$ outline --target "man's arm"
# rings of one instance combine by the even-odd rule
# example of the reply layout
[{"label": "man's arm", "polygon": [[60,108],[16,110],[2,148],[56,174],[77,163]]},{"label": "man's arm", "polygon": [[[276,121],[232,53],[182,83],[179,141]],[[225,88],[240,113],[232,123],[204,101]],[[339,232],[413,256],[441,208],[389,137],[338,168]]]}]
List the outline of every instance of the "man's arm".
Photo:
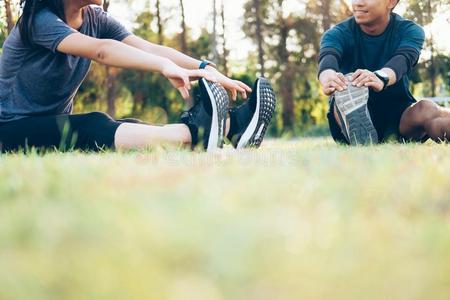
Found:
[{"label": "man's arm", "polygon": [[408,22],[402,33],[402,38],[398,47],[393,56],[384,66],[380,71],[384,72],[389,78],[388,84],[384,88],[384,83],[374,73],[367,70],[356,70],[352,79],[352,83],[359,87],[364,86],[371,87],[374,91],[379,92],[389,86],[393,85],[402,79],[405,75],[409,73],[418,62],[425,38],[424,30],[419,26],[412,22]]},{"label": "man's arm", "polygon": [[416,64],[418,63],[425,39],[425,34],[422,28],[418,25],[412,22],[408,22],[405,26],[400,43],[392,58],[386,63],[384,67],[392,70],[395,74],[395,79],[396,79],[394,83],[400,80],[413,69]]},{"label": "man's arm", "polygon": [[323,71],[330,70],[334,70],[335,72],[339,72],[339,68],[340,62],[342,58],[340,53],[339,53],[337,49],[330,47],[326,47],[328,48],[323,48],[320,50],[319,57],[319,63],[318,76],[320,79],[320,76]]},{"label": "man's arm", "polygon": [[322,38],[319,58],[318,77],[323,91],[325,95],[330,95],[337,91],[342,91],[347,89],[348,82],[346,77],[340,72],[340,65],[345,46],[345,39],[342,31],[335,27],[326,32]]},{"label": "man's arm", "polygon": [[421,53],[417,50],[412,48],[404,48],[396,51],[396,53],[393,58],[388,61],[385,66],[383,70],[385,69],[389,70],[393,72],[395,77],[393,78],[395,79],[392,84],[394,84],[402,78],[411,71],[418,62]]}]

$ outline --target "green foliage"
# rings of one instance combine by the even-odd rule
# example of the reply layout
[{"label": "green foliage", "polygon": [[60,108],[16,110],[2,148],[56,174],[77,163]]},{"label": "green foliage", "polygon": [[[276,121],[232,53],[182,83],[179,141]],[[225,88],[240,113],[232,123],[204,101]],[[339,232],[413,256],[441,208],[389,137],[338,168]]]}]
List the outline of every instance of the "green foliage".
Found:
[{"label": "green foliage", "polygon": [[7,31],[6,18],[3,5],[0,5],[0,53],[1,55],[2,47],[7,35]]},{"label": "green foliage", "polygon": [[[427,38],[424,45],[427,52],[431,53],[431,58],[421,63],[414,72],[413,81],[417,83],[422,80],[423,82],[420,87],[422,91],[421,96],[440,95],[445,95],[449,90],[448,80],[449,76],[448,65],[448,56],[439,53],[435,46],[435,34],[432,32]],[[450,11],[450,0],[428,0],[424,1],[412,0],[407,0],[408,8],[405,14],[405,16],[423,26],[427,26],[433,21],[436,14],[448,12]]]},{"label": "green foliage", "polygon": [[[416,95],[420,97],[430,96],[432,94],[431,85],[429,79],[430,60],[426,60],[426,61],[419,63],[412,73],[412,83],[411,87]],[[450,92],[450,56],[440,54],[434,58],[434,62],[437,67],[436,70],[437,77],[436,82],[438,87],[437,94],[440,95],[448,95]]]},{"label": "green foliage", "polygon": [[201,35],[196,39],[192,39],[188,41],[188,45],[189,53],[191,56],[196,57],[200,59],[212,59],[211,48],[211,38],[210,34],[206,29],[202,29]]},{"label": "green foliage", "polygon": [[414,21],[423,26],[430,24],[433,21],[435,13],[444,9],[449,10],[450,0],[406,0],[408,7],[405,13],[405,17],[406,17]]}]

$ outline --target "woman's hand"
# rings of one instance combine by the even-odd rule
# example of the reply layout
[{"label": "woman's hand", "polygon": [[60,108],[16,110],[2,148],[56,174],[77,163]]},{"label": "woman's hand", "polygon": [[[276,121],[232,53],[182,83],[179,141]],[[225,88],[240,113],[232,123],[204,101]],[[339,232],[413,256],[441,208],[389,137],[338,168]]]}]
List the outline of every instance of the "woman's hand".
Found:
[{"label": "woman's hand", "polygon": [[210,72],[203,70],[188,70],[180,67],[172,62],[167,62],[162,69],[161,74],[167,78],[170,82],[180,93],[185,100],[189,98],[190,94],[189,93],[191,86],[190,82],[203,78],[207,79],[209,81],[214,82],[218,82],[217,78]]},{"label": "woman's hand", "polygon": [[237,94],[240,93],[243,99],[247,99],[247,91],[248,93],[252,92],[252,89],[241,81],[231,79],[227,77],[214,68],[210,66],[208,66],[205,70],[210,74],[216,78],[217,82],[221,84],[224,88],[231,92],[232,99],[235,100],[237,99]]}]

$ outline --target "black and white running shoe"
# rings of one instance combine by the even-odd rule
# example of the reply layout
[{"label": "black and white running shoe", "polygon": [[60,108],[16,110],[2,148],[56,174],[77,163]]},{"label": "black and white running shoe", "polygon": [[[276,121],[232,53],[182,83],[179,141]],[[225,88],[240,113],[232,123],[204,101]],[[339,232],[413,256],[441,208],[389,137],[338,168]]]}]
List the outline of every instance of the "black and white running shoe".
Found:
[{"label": "black and white running shoe", "polygon": [[192,150],[202,143],[204,149],[207,151],[213,151],[219,148],[223,148],[226,122],[229,103],[229,98],[227,92],[220,84],[207,81],[207,80],[203,78],[199,80],[200,94],[195,100],[195,104],[190,110],[183,113],[181,117],[181,122],[187,125],[190,131],[192,139]]},{"label": "black and white running shoe", "polygon": [[236,149],[249,148],[256,148],[260,147],[272,118],[275,111],[276,103],[276,97],[268,80],[264,78],[258,78],[254,85],[252,93],[247,101],[238,107],[230,110],[230,130],[227,137]]},{"label": "black and white running shoe", "polygon": [[[348,142],[352,145],[361,145],[378,144],[378,135],[371,119],[368,107],[369,91],[367,87],[358,87],[354,86],[350,83],[345,91],[335,92],[334,96],[335,100],[336,110],[342,125],[342,131]],[[347,77],[351,77],[352,74],[348,74]]]}]

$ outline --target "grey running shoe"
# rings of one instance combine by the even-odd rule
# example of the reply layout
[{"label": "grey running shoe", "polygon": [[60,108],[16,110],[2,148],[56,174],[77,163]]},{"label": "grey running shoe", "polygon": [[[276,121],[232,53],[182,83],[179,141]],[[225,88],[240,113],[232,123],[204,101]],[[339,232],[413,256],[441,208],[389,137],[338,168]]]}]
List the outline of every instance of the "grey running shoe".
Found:
[{"label": "grey running shoe", "polygon": [[[343,134],[351,145],[364,145],[377,144],[379,140],[377,132],[372,122],[368,108],[369,91],[367,87],[357,87],[350,84],[346,90],[339,92],[335,92],[334,96],[335,100],[336,110],[341,122]],[[353,74],[348,74],[347,77],[351,76]]]}]

